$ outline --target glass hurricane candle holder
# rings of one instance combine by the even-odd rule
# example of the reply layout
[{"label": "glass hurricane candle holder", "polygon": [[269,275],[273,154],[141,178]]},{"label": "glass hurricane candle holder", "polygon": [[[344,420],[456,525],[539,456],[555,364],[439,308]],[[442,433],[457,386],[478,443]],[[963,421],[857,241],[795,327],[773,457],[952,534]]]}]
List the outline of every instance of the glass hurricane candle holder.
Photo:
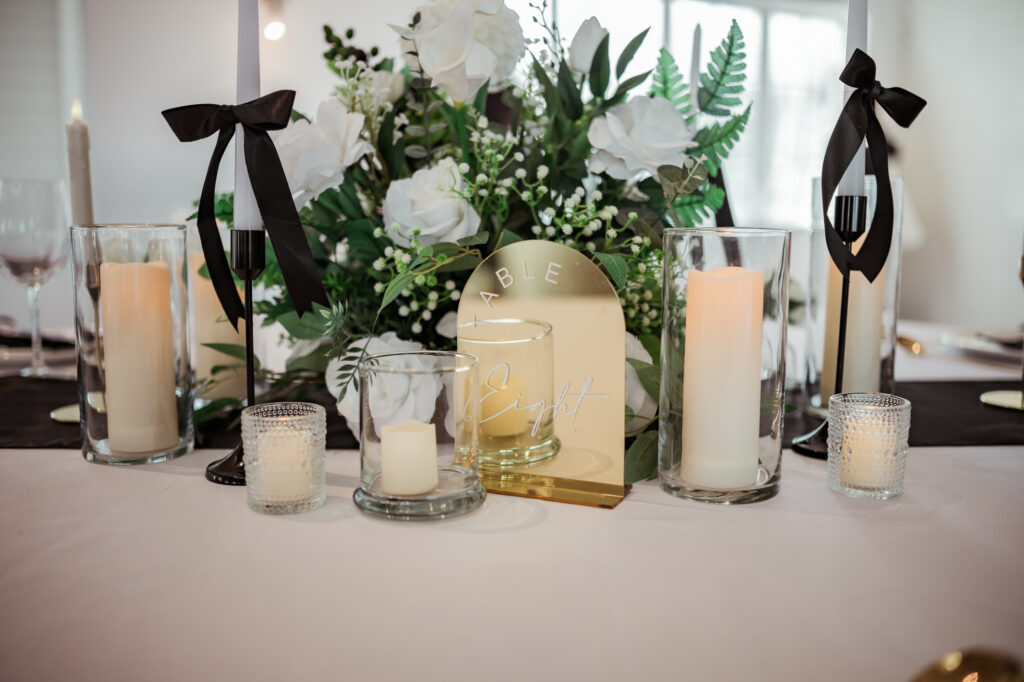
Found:
[{"label": "glass hurricane candle holder", "polygon": [[750,502],[768,498],[777,493],[781,478],[780,463],[788,300],[789,231],[773,229],[683,229],[664,231],[663,321],[659,439],[659,479],[663,490],[680,497],[718,503]]},{"label": "glass hurricane candle holder", "polygon": [[162,461],[189,452],[193,445],[193,420],[188,340],[188,290],[184,225],[103,225],[71,227],[72,269],[83,456],[90,461],[112,464],[131,464]]},{"label": "glass hurricane candle holder", "polygon": [[480,425],[479,429],[481,466],[502,468],[534,464],[552,458],[561,447],[554,428],[553,338],[551,325],[544,322],[515,319],[496,319],[471,321],[460,326],[458,336],[458,350],[478,358],[480,370]]},{"label": "glass hurricane candle holder", "polygon": [[361,481],[353,496],[356,505],[364,512],[389,518],[408,520],[443,518],[468,513],[483,504],[485,492],[478,478],[479,378],[477,358],[461,353],[425,351],[370,356],[359,362]]},{"label": "glass hurricane candle holder", "polygon": [[[903,178],[893,178],[891,182],[894,215],[891,247],[885,266],[874,282],[868,282],[861,272],[851,272],[842,389],[846,392],[892,392],[894,388],[894,366],[897,330],[904,192]],[[811,261],[809,303],[804,321],[806,329],[806,368],[804,374],[804,410],[823,419],[827,415],[829,397],[834,391],[835,381],[842,278],[832,261],[826,248],[821,196],[820,178],[812,183]],[[870,228],[877,201],[877,179],[870,175],[865,178],[867,205],[866,225]],[[859,242],[853,248],[859,250]]]},{"label": "glass hurricane candle holder", "polygon": [[256,405],[242,410],[242,434],[248,506],[255,511],[270,514],[287,514],[314,510],[325,502],[325,473],[326,411],[321,405],[298,402],[284,402]]},{"label": "glass hurricane candle holder", "polygon": [[844,393],[832,395],[829,400],[828,471],[828,484],[831,489],[851,497],[874,499],[886,499],[902,493],[911,416],[911,402],[903,398],[885,393]]}]

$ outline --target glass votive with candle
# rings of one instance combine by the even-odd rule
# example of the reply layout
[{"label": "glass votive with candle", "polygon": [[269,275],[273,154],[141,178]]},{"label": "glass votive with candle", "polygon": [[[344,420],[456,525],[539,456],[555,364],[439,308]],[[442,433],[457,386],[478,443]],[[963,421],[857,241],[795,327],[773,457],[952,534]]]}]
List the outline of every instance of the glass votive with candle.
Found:
[{"label": "glass votive with candle", "polygon": [[902,494],[911,415],[911,403],[904,398],[884,393],[843,393],[830,396],[828,413],[829,427],[827,464],[829,487],[833,490],[854,498],[885,499]]},{"label": "glass votive with candle", "polygon": [[194,436],[188,337],[188,275],[184,225],[101,225],[71,227],[72,269],[83,456],[90,461],[111,464],[135,464],[167,460],[192,450]]},{"label": "glass votive with candle", "polygon": [[314,510],[325,502],[325,473],[326,411],[321,405],[299,402],[282,402],[256,405],[242,410],[242,434],[248,506],[255,511],[270,514],[288,514]]},{"label": "glass votive with candle", "polygon": [[729,503],[753,502],[775,496],[780,485],[785,353],[788,312],[788,270],[790,235],[786,230],[762,228],[667,229],[664,234],[663,315],[658,473],[662,488],[673,495],[706,502]]},{"label": "glass votive with candle", "polygon": [[358,388],[361,411],[360,429],[361,479],[352,499],[363,512],[394,519],[409,520],[444,518],[468,513],[483,504],[485,492],[478,478],[479,373],[477,359],[462,353],[430,351],[383,354],[364,358],[358,364]]},{"label": "glass votive with candle", "polygon": [[479,359],[480,383],[479,395],[480,409],[480,462],[482,467],[503,468],[528,465],[550,459],[558,453],[560,443],[555,433],[554,422],[553,330],[551,325],[545,322],[516,319],[496,319],[492,320],[476,320],[460,325],[458,333],[458,349]]}]

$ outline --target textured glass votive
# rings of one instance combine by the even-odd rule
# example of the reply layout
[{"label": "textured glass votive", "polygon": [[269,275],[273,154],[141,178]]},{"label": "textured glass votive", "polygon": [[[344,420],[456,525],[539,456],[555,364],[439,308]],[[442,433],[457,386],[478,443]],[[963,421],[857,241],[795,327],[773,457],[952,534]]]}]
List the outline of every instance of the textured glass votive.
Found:
[{"label": "textured glass votive", "polygon": [[248,506],[255,511],[271,514],[286,514],[313,510],[321,506],[325,499],[325,463],[326,413],[321,405],[298,402],[260,404],[242,411],[242,432]]},{"label": "textured glass votive", "polygon": [[553,337],[551,325],[544,322],[515,319],[478,320],[461,325],[458,334],[458,349],[479,359],[480,385],[480,462],[482,467],[507,467],[527,465],[549,459],[557,454],[560,444],[554,429]]},{"label": "textured glass votive", "polygon": [[752,502],[775,496],[781,481],[781,452],[786,335],[788,319],[788,266],[790,234],[778,229],[713,229],[675,228],[664,232],[664,266],[658,474],[662,489],[675,496],[706,502],[729,504]]},{"label": "textured glass votive", "polygon": [[364,512],[393,519],[412,520],[450,517],[468,513],[482,504],[486,494],[478,479],[477,460],[479,408],[479,379],[477,359],[461,353],[423,351],[385,354],[365,358],[359,364],[361,481],[353,496],[355,504]]},{"label": "textured glass votive", "polygon": [[905,398],[883,393],[845,393],[832,395],[829,401],[828,482],[831,489],[852,497],[875,499],[886,499],[902,493],[912,405]]}]

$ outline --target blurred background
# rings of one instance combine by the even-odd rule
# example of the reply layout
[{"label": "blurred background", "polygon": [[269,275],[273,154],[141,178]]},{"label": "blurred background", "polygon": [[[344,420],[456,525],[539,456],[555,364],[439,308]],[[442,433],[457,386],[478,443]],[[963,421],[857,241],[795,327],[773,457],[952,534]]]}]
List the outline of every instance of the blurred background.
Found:
[{"label": "blurred background", "polygon": [[[899,150],[892,173],[907,178],[900,317],[969,326],[1015,326],[1024,319],[1024,293],[1018,276],[1024,237],[1024,131],[1019,124],[1024,102],[1018,69],[1024,62],[1024,43],[1017,38],[1024,21],[1024,3],[1017,0],[875,0],[870,7],[869,51],[878,63],[883,84],[905,86],[930,103],[910,130],[887,127],[890,142]],[[182,222],[199,193],[214,138],[188,145],[178,143],[159,114],[165,108],[191,103],[232,101],[235,90],[235,0],[0,0],[0,177],[66,177],[65,131],[74,98],[81,99],[91,138],[92,177],[96,222]],[[812,178],[819,175],[824,148],[842,103],[841,72],[845,37],[846,3],[827,0],[752,0],[745,2],[674,0],[556,0],[546,8],[568,42],[582,21],[593,14],[612,31],[611,53],[616,56],[632,36],[650,25],[651,30],[631,69],[638,72],[653,67],[660,46],[668,47],[686,72],[696,23],[703,25],[702,64],[736,18],[745,36],[748,68],[746,100],[754,102],[749,127],[724,167],[736,225],[810,228]],[[355,42],[397,56],[397,41],[389,24],[405,25],[422,0],[262,0],[262,23],[281,22],[261,38],[263,93],[286,87],[297,91],[296,109],[312,114],[335,82],[323,61],[323,24],[357,30]],[[72,292],[67,265],[41,290],[43,329],[72,327]],[[0,277],[0,312],[26,326],[28,314],[22,287]],[[528,37],[539,35],[530,0],[505,0],[520,15]],[[221,173],[219,190],[231,189],[232,172]]]}]

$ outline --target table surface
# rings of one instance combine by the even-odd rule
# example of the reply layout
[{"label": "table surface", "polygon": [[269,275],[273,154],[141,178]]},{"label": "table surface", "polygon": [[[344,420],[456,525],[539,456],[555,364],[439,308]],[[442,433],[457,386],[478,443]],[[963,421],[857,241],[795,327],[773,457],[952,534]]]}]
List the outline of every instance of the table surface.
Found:
[{"label": "table surface", "polygon": [[[213,486],[203,479],[203,469],[216,453],[203,450],[164,464],[125,468],[90,465],[73,450],[0,450],[0,612],[5,620],[0,645],[0,680],[20,680],[545,679],[906,680],[945,650],[985,644],[1024,657],[1024,447],[914,448],[908,458],[905,494],[887,502],[851,500],[827,490],[824,463],[785,453],[781,494],[772,500],[749,506],[719,507],[670,498],[653,483],[639,484],[616,510],[603,510],[490,494],[481,510],[460,519],[415,524],[381,521],[361,515],[349,500],[358,477],[358,454],[342,450],[328,455],[328,502],[314,513],[270,518],[247,510],[244,489]],[[925,358],[899,356],[898,378],[1014,378],[1018,370],[939,354],[930,348]]]}]

